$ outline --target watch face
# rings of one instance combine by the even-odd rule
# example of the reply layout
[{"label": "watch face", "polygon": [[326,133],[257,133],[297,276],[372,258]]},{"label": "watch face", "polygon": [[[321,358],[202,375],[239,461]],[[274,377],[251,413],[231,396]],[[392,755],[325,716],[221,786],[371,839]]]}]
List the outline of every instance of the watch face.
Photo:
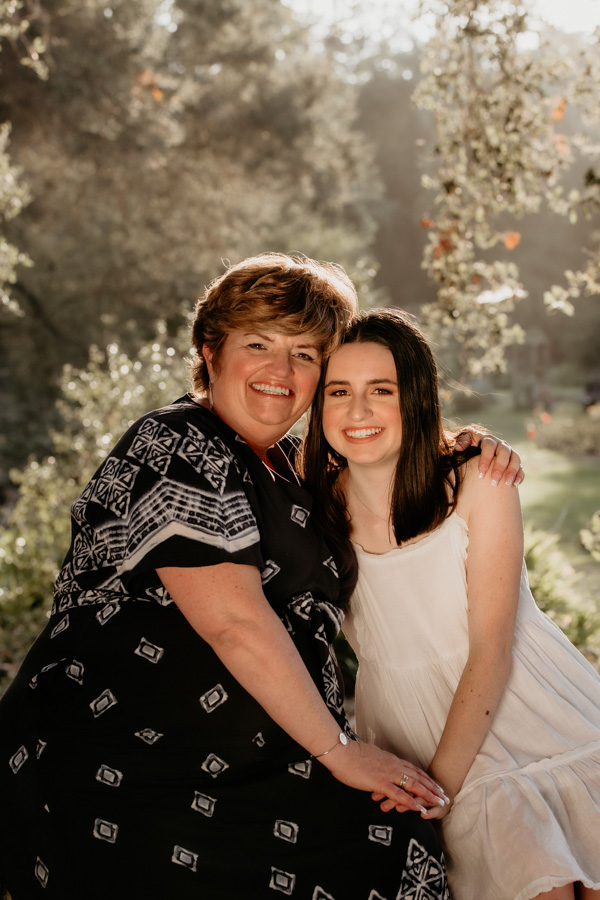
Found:
[{"label": "watch face", "polygon": [[340,743],[344,746],[348,744],[348,739],[345,733],[341,732],[339,736]]}]

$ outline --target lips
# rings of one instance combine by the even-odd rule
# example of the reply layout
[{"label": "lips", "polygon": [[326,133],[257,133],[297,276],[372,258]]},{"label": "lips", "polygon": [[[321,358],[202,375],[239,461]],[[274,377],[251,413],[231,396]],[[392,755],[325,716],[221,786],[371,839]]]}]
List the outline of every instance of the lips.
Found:
[{"label": "lips", "polygon": [[383,429],[380,427],[371,427],[373,428],[351,429],[345,429],[344,433],[347,437],[355,439],[362,439],[370,437],[380,433]]},{"label": "lips", "polygon": [[290,389],[280,386],[273,385],[266,383],[252,383],[251,387],[258,392],[273,396],[279,396],[288,397],[292,395],[292,391]]}]

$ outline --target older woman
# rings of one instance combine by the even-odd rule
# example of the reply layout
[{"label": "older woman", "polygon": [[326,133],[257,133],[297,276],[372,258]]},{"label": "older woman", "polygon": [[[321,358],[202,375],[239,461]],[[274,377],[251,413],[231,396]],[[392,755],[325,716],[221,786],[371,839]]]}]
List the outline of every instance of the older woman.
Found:
[{"label": "older woman", "polygon": [[[444,862],[431,824],[419,816],[425,805],[446,802],[442,791],[417,767],[354,739],[346,721],[330,644],[341,623],[340,608],[353,584],[354,561],[332,553],[311,521],[311,499],[296,480],[292,463],[296,445],[285,433],[311,404],[324,358],[355,310],[355,288],[339,268],[271,254],[243,261],[210,285],[198,306],[193,334],[198,356],[194,371],[195,392],[138,420],[113,449],[73,507],[73,541],[58,579],[50,619],[0,706],[1,857],[5,883],[13,898],[139,898],[234,900],[285,895],[301,900],[447,897]],[[404,815],[384,815],[367,792],[392,797]]]}]

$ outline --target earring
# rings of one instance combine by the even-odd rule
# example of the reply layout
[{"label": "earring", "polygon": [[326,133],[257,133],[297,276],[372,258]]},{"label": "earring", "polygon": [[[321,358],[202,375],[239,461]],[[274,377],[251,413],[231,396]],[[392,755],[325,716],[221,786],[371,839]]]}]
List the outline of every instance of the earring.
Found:
[{"label": "earring", "polygon": [[208,389],[208,396],[209,406],[212,411],[213,409],[213,391],[212,384],[213,383],[209,382]]}]

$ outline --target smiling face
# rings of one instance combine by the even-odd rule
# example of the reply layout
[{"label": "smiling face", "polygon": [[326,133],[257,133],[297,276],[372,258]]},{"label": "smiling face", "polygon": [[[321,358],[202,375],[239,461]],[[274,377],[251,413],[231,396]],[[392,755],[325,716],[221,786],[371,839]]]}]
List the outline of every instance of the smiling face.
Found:
[{"label": "smiling face", "polygon": [[325,437],[330,446],[348,460],[349,464],[396,467],[402,439],[402,420],[399,402],[399,390],[394,357],[389,349],[377,343],[353,343],[344,345],[331,356],[328,366],[324,390],[322,425]]},{"label": "smiling face", "polygon": [[321,345],[317,337],[311,333],[289,334],[262,330],[258,332],[240,329],[228,334],[217,359],[206,343],[202,349],[210,377],[214,412],[241,436],[263,458],[267,449],[280,439],[303,414],[313,400],[321,369]]}]

